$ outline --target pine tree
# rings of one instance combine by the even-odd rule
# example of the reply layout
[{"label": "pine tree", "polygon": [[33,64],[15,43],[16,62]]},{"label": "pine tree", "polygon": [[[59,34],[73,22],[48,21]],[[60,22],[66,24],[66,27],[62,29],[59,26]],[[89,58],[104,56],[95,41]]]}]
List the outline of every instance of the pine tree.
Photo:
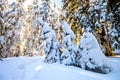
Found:
[{"label": "pine tree", "polygon": [[53,7],[49,5],[51,4],[49,0],[43,0],[40,5],[39,8],[40,6],[40,12],[39,10],[40,15],[39,13],[40,16],[38,17],[42,17],[43,23],[44,25],[44,22],[48,22],[49,23],[49,27],[53,29],[54,30],[56,34],[57,40],[61,43],[62,38],[61,27],[60,28],[61,25],[59,21],[59,13],[57,11],[59,10],[55,8],[57,7],[53,6]]},{"label": "pine tree", "polygon": [[21,43],[22,41],[21,46],[21,55],[23,52],[23,55],[33,56],[34,55],[43,55],[44,53],[43,47],[43,43],[41,39],[40,38],[41,30],[41,26],[40,22],[42,17],[40,13],[40,7],[37,0],[36,0],[30,5],[29,5],[27,10],[26,13],[27,17],[26,15],[26,23],[25,27],[21,30]]},{"label": "pine tree", "polygon": [[41,2],[40,6],[41,4],[40,9],[40,13],[43,18],[43,19],[45,22],[49,20],[48,17],[49,19],[49,13],[51,8],[50,7],[50,0],[42,0],[42,4]]},{"label": "pine tree", "polygon": [[54,31],[50,28],[48,23],[46,22],[44,22],[42,28],[41,37],[44,41],[45,39],[45,44],[44,49],[46,56],[44,62],[49,63],[61,62],[60,61],[60,46],[57,40],[56,41],[56,36]]},{"label": "pine tree", "polygon": [[53,8],[51,5],[51,9],[49,13],[49,20],[48,20],[52,29],[55,31],[57,39],[61,44],[63,36],[60,20],[59,22],[60,14],[61,13],[59,9],[57,9],[55,2],[53,6]]},{"label": "pine tree", "polygon": [[5,25],[4,16],[5,15],[8,8],[7,0],[1,0],[0,3],[0,59],[3,60],[1,58],[5,56],[3,56],[4,54],[6,45],[5,47],[6,40],[5,42],[5,28],[4,23]]},{"label": "pine tree", "polygon": [[[19,1],[11,3],[10,8],[7,15],[10,16],[9,18],[12,29],[10,30],[11,32],[11,37],[13,37],[9,39],[14,42],[10,42],[13,43],[9,45],[12,45],[10,51],[11,49],[10,53],[11,51],[11,55],[8,56],[18,56],[20,55],[20,46],[21,40],[20,42],[21,29],[24,27],[25,23],[25,19],[24,21],[25,16],[25,12],[23,7],[21,6],[23,5],[22,1]],[[9,24],[9,20],[8,23],[6,24]],[[13,55],[12,54],[13,52]]]},{"label": "pine tree", "polygon": [[33,4],[32,13],[31,11],[32,15],[33,16],[31,21],[33,21],[31,30],[32,32],[32,33],[31,37],[32,35],[31,39],[33,39],[32,43],[33,41],[33,49],[32,47],[33,51],[32,50],[34,56],[35,55],[43,55],[44,53],[44,51],[43,46],[44,46],[43,42],[40,38],[41,32],[41,23],[40,25],[41,18],[40,11],[40,7],[37,1],[35,2],[33,2]]},{"label": "pine tree", "polygon": [[[75,39],[75,36],[73,32],[70,28],[69,24],[67,22],[63,21],[61,21],[62,27],[64,33],[64,37],[62,43],[62,45],[65,49],[61,55],[61,63],[67,65],[76,65],[76,58],[77,54],[79,54],[79,51],[75,46],[72,41]],[[80,56],[81,55],[79,55],[79,56]]]},{"label": "pine tree", "polygon": [[2,55],[3,53],[5,57],[10,56],[18,56],[19,50],[19,45],[18,45],[20,41],[19,37],[20,39],[20,34],[21,26],[24,25],[22,17],[22,15],[24,15],[22,7],[20,2],[14,2],[10,4],[11,5],[4,10],[6,10],[3,16],[3,20],[4,22],[3,26],[4,26],[2,30],[3,30],[2,33],[2,34],[4,37],[4,42],[5,42],[3,46]]},{"label": "pine tree", "polygon": [[65,14],[66,20],[70,26],[71,30],[72,29],[76,36],[75,43],[78,44],[80,38],[81,32],[81,30],[79,28],[79,23],[77,19],[78,19],[77,15],[74,13],[77,11],[79,4],[78,5],[78,0],[62,0],[63,4],[63,11]]},{"label": "pine tree", "polygon": [[95,0],[97,1],[90,3],[93,4],[89,6],[91,7],[88,9],[89,15],[90,13],[89,19],[93,25],[93,29],[95,33],[94,33],[99,41],[100,45],[101,43],[101,48],[104,49],[105,55],[110,56],[114,55],[113,54],[112,49],[111,51],[110,43],[108,42],[110,42],[108,34],[108,29],[109,27],[107,19],[107,7],[108,1],[106,0],[102,1],[104,0]]},{"label": "pine tree", "polygon": [[105,74],[110,72],[111,70],[110,65],[109,65],[107,60],[105,56],[102,52],[99,45],[97,40],[94,35],[90,32],[90,28],[88,28],[90,27],[86,28],[84,33],[82,37],[81,38],[79,46],[80,52],[82,56],[80,57],[82,58],[78,58],[77,62],[78,66],[79,66],[83,69],[84,69],[96,72],[103,73]]},{"label": "pine tree", "polygon": [[120,53],[119,49],[120,51],[120,37],[119,39],[120,35],[120,2],[119,2],[113,6],[116,6],[112,8],[114,9],[110,12],[112,13],[109,13],[108,19],[111,26],[110,26],[109,30],[110,40],[111,46],[114,52],[116,53]]},{"label": "pine tree", "polygon": [[[76,2],[71,0],[72,1],[66,0],[68,1],[63,0],[64,3],[63,8],[65,8],[66,12],[66,16],[69,16],[68,14],[72,14],[71,15],[75,22],[77,22],[78,25],[76,26],[79,30],[79,33],[76,33],[80,35],[79,36],[83,33],[85,28],[87,27],[85,26],[91,26],[92,30],[92,31],[95,35],[99,41],[99,42],[101,45],[101,49],[105,49],[104,51],[105,55],[109,56],[113,55],[113,53],[110,46],[110,38],[108,34],[108,30],[109,26],[108,22],[106,18],[107,18],[107,10],[108,0],[93,0],[95,1],[89,0],[79,0]],[[75,12],[73,9],[73,12],[69,12],[71,11],[71,7],[70,9],[68,8],[67,7],[71,5],[72,5],[73,8],[73,3],[74,5],[78,5],[78,8],[77,6]],[[69,21],[70,21],[72,20],[68,18],[70,17],[67,17],[69,23]],[[77,32],[76,30],[75,32]],[[77,35],[76,37],[78,37]],[[75,4],[74,3],[75,2]]]}]

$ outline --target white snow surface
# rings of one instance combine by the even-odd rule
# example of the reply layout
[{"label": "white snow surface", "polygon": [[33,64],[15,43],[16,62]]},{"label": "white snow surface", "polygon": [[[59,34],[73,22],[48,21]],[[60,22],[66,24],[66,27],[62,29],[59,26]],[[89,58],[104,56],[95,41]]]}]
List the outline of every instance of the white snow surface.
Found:
[{"label": "white snow surface", "polygon": [[120,76],[119,78],[120,72],[120,66],[119,68],[120,62],[120,58],[107,58],[109,62],[112,66],[113,68],[112,72],[111,72],[107,74],[102,74],[88,71],[81,69],[77,67],[70,66],[66,66],[62,64],[57,63],[51,64],[43,63],[44,57],[20,57],[16,58],[8,58],[3,60],[5,61],[0,61],[0,80],[120,80]]}]

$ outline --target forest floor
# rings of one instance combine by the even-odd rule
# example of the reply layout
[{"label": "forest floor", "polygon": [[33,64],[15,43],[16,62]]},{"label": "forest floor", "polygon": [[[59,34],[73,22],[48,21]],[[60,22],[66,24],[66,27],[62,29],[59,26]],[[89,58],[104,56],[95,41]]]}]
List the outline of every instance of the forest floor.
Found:
[{"label": "forest floor", "polygon": [[107,74],[103,74],[87,71],[77,67],[71,66],[67,66],[57,63],[51,64],[47,64],[43,62],[44,57],[36,56],[32,57],[19,57],[7,58],[2,61],[0,61],[0,80],[120,80],[120,58],[111,57],[107,58],[113,69],[112,72],[111,72]]}]

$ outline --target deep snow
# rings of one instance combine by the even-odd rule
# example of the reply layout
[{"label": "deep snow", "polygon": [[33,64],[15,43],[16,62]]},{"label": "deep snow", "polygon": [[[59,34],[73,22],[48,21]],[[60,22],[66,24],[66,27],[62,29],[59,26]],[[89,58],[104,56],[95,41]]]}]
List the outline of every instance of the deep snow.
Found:
[{"label": "deep snow", "polygon": [[108,60],[111,65],[113,69],[112,72],[111,72],[107,74],[102,74],[88,71],[81,69],[77,67],[69,66],[64,66],[66,65],[56,63],[52,64],[43,63],[44,57],[20,57],[16,58],[8,58],[3,60],[5,61],[0,61],[0,80],[120,80],[120,76],[119,78],[120,72],[120,66],[119,68],[120,62],[120,58],[108,58]]}]

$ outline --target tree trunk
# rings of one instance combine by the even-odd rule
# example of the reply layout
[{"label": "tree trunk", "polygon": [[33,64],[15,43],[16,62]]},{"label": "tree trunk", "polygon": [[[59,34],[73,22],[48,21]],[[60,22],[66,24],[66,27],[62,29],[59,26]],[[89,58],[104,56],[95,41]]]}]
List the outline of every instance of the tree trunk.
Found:
[{"label": "tree trunk", "polygon": [[0,60],[3,61],[1,58],[3,58],[3,56],[0,52]]},{"label": "tree trunk", "polygon": [[114,55],[110,47],[109,42],[109,40],[108,42],[106,39],[104,44],[106,49],[105,55],[108,56],[113,56]]},{"label": "tree trunk", "polygon": [[[113,56],[114,55],[110,46],[110,42],[109,44],[110,40],[110,39],[107,32],[109,31],[107,29],[108,25],[105,21],[105,23],[102,24],[104,24],[103,31],[105,33],[102,33],[106,35],[105,36],[104,41],[105,39],[104,44],[104,45],[106,49],[105,55],[108,56]],[[104,37],[104,36],[103,35],[103,37]]]}]

